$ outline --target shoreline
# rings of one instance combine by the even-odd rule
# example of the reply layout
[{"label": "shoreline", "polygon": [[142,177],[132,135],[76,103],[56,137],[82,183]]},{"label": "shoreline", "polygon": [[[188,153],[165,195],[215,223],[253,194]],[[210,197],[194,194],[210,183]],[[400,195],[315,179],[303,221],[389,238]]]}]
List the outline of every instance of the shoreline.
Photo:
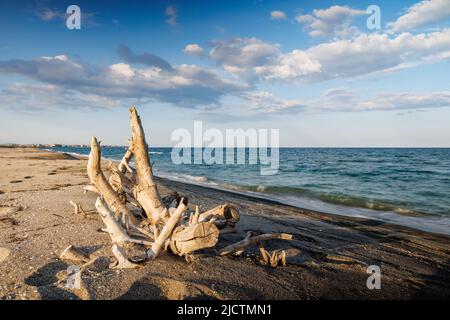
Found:
[{"label": "shoreline", "polygon": [[[326,202],[321,200],[312,198],[288,197],[267,193],[239,190],[217,184],[204,183],[195,181],[183,181],[181,177],[179,178],[174,175],[172,179],[168,174],[160,175],[155,171],[155,177],[172,181],[184,183],[190,185],[201,186],[219,191],[228,192],[238,195],[242,195],[255,198],[261,200],[283,205],[290,206],[300,209],[318,212],[329,215],[367,219],[409,228],[420,231],[443,235],[450,236],[450,217],[437,216],[431,214],[413,215],[405,213],[403,214],[398,212],[372,209],[359,207],[347,206],[339,204]],[[67,152],[48,149],[41,149],[45,151],[66,154],[81,159],[87,159],[89,156],[73,152]],[[120,162],[121,160],[103,157],[104,161]]]},{"label": "shoreline", "polygon": [[[200,203],[207,209],[226,202],[235,203],[242,214],[235,233],[221,235],[217,249],[242,239],[249,230],[259,233],[285,232],[293,234],[294,240],[287,242],[274,241],[267,244],[267,250],[281,249],[290,250],[286,267],[270,268],[258,263],[259,249],[252,247],[242,257],[219,257],[215,249],[199,251],[196,261],[188,263],[181,257],[165,255],[134,270],[115,270],[96,267],[83,274],[83,288],[75,291],[51,285],[65,273],[68,265],[57,257],[69,244],[100,256],[112,258],[109,236],[98,231],[104,226],[96,213],[86,218],[75,214],[69,200],[77,202],[87,211],[94,209],[95,193],[83,194],[83,186],[89,183],[86,174],[86,160],[36,149],[0,149],[0,247],[10,252],[0,262],[0,299],[244,299],[397,299],[450,298],[450,237],[367,219],[340,216],[301,209],[272,201],[186,183],[157,178],[158,188],[163,195],[175,190],[188,196],[191,204]],[[382,272],[382,290],[370,290],[366,287],[367,269],[371,265],[379,265]]]}]

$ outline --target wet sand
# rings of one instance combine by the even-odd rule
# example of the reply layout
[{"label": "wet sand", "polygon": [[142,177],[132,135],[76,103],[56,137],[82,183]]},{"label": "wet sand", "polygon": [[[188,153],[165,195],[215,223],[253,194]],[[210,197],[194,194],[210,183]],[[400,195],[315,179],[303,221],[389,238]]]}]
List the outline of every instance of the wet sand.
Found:
[{"label": "wet sand", "polygon": [[[215,249],[204,250],[196,254],[194,261],[187,263],[184,258],[166,254],[136,270],[113,270],[104,265],[95,265],[83,272],[81,289],[73,290],[52,284],[66,274],[67,263],[58,259],[59,253],[70,244],[79,247],[86,252],[112,259],[110,237],[99,230],[104,226],[97,214],[76,215],[69,201],[73,200],[87,211],[94,209],[96,194],[83,192],[83,186],[88,184],[85,159],[29,148],[0,148],[0,299],[407,299],[450,298],[450,237],[428,233],[371,220],[345,217],[304,210],[273,202],[225,191],[161,179],[156,179],[162,196],[175,190],[188,196],[191,204],[201,204],[204,210],[226,202],[236,203],[241,213],[241,220],[237,226],[238,232],[222,235]],[[260,264],[258,248],[252,247],[241,257],[219,257],[216,250],[243,238],[249,230],[257,233],[284,232],[293,234],[295,240],[266,242],[266,249],[287,249],[291,256],[286,267],[271,268]],[[366,285],[368,265],[378,265],[381,269],[381,290],[369,290]],[[144,250],[136,246],[135,252]]]}]

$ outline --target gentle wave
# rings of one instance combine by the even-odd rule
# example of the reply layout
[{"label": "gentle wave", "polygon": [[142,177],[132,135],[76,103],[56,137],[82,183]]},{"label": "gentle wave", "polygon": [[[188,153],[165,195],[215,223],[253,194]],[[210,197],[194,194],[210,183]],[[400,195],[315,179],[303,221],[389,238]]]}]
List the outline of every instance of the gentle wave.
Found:
[{"label": "gentle wave", "polygon": [[[297,148],[280,149],[280,167],[278,173],[272,176],[260,176],[260,165],[217,165],[195,164],[175,165],[171,159],[171,148],[152,148],[150,152],[155,174],[168,179],[238,192],[281,201],[299,207],[336,214],[368,217],[413,226],[420,229],[443,230],[450,224],[445,221],[450,221],[450,149],[319,149]],[[110,147],[106,146],[101,148],[103,159],[120,160],[127,147]],[[78,156],[88,156],[90,147],[55,147],[50,150],[68,153]]]},{"label": "gentle wave", "polygon": [[308,197],[323,201],[328,203],[359,208],[369,209],[377,211],[392,211],[402,215],[415,216],[430,216],[434,214],[418,211],[416,211],[380,201],[369,199],[354,197],[346,195],[340,195],[326,194],[317,192],[303,188],[273,186],[255,185],[251,186],[233,185],[228,184],[226,187],[236,190],[255,192],[263,194],[282,195],[292,195],[302,197]]}]

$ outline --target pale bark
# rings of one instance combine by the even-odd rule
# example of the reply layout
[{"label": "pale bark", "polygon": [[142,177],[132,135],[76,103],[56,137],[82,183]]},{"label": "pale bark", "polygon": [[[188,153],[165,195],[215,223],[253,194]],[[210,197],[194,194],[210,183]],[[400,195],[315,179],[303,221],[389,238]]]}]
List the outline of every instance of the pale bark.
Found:
[{"label": "pale bark", "polygon": [[127,242],[141,244],[149,246],[152,245],[152,242],[144,240],[139,239],[135,239],[129,236],[126,232],[124,228],[120,225],[118,221],[115,220],[114,215],[108,208],[103,200],[99,196],[95,204],[96,208],[100,215],[105,225],[113,243],[123,244],[123,243]]},{"label": "pale bark", "polygon": [[224,227],[228,225],[228,226],[233,227],[237,223],[238,223],[240,219],[240,215],[238,210],[236,206],[229,203],[227,203],[222,205],[218,206],[200,214],[198,222],[215,221],[216,227],[217,225],[219,229]]},{"label": "pale bark", "polygon": [[130,210],[121,200],[118,194],[111,186],[104,175],[101,169],[101,155],[100,146],[96,138],[93,136],[91,143],[91,151],[89,157],[87,168],[87,172],[90,179],[96,190],[98,190],[105,200],[108,206],[117,213],[122,213],[131,223],[136,224],[136,220]]},{"label": "pale bark", "polygon": [[118,170],[122,173],[128,172],[133,173],[133,171],[131,167],[130,168],[129,163],[133,155],[133,145],[131,139],[130,141],[130,145],[123,157],[121,161],[118,166]]},{"label": "pale bark", "polygon": [[65,249],[64,249],[60,256],[60,259],[64,260],[77,261],[86,263],[92,259],[90,256],[83,253],[78,250],[71,245],[70,245]]},{"label": "pale bark", "polygon": [[135,189],[135,197],[142,206],[147,215],[149,222],[153,224],[157,223],[159,219],[167,217],[168,212],[166,208],[163,204],[156,185],[154,181],[153,174],[148,152],[148,146],[145,139],[145,136],[140,119],[135,108],[130,108],[131,120],[133,152],[138,180],[138,184]]},{"label": "pale bark", "polygon": [[244,250],[249,246],[256,243],[267,240],[275,239],[288,240],[292,240],[293,236],[289,234],[281,233],[279,234],[264,234],[252,237],[248,237],[243,240],[228,246],[220,250],[219,253],[221,256],[226,255],[239,251]]},{"label": "pale bark", "polygon": [[122,248],[116,244],[113,244],[112,248],[112,252],[116,258],[117,260],[117,264],[112,268],[117,269],[122,269],[139,268],[140,266],[130,261],[126,258]]},{"label": "pale bark", "polygon": [[175,229],[172,234],[170,242],[170,247],[173,252],[178,255],[182,256],[193,252],[199,250],[215,246],[218,240],[219,235],[219,231],[213,223],[209,222],[203,222],[201,223],[195,223],[188,226],[180,226]]},{"label": "pale bark", "polygon": [[158,255],[162,247],[166,244],[166,240],[170,237],[174,229],[180,220],[187,207],[186,206],[183,198],[179,204],[177,208],[173,213],[168,219],[165,224],[163,228],[157,237],[151,248],[147,251],[147,255],[149,259],[155,259]]}]

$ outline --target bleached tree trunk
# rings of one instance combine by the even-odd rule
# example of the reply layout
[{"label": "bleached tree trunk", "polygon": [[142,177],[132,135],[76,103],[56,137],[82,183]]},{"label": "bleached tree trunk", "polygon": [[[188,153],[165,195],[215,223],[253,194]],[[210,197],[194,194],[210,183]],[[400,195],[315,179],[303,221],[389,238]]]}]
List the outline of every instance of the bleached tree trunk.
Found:
[{"label": "bleached tree trunk", "polygon": [[129,209],[121,200],[119,196],[116,192],[111,186],[104,175],[101,169],[101,155],[100,146],[96,138],[94,136],[91,142],[91,151],[89,157],[87,168],[87,172],[91,182],[94,186],[97,191],[103,196],[108,206],[113,210],[118,213],[122,213],[131,223],[136,224],[136,220]]},{"label": "bleached tree trunk", "polygon": [[131,120],[130,120],[132,131],[132,141],[133,151],[136,168],[138,183],[135,189],[135,198],[140,203],[147,215],[148,219],[151,224],[155,224],[162,218],[168,218],[168,210],[163,204],[154,179],[148,152],[148,146],[145,139],[145,136],[140,119],[135,108],[130,108]]}]

